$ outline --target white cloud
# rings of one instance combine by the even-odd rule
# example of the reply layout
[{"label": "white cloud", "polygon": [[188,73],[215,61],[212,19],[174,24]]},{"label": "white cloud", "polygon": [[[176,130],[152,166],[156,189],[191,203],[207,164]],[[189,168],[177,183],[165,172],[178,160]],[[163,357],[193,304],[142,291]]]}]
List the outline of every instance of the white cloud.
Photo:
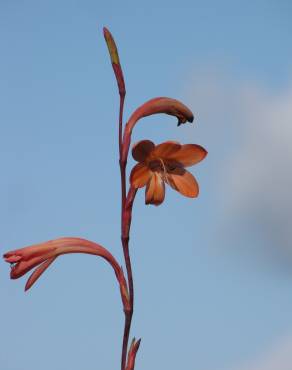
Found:
[{"label": "white cloud", "polygon": [[260,356],[256,359],[242,367],[233,370],[291,370],[292,366],[292,337],[287,337],[276,343],[265,353]]},{"label": "white cloud", "polygon": [[269,245],[273,245],[276,249],[281,248],[285,255],[292,252],[292,147],[292,90],[288,90],[285,94],[277,96],[267,96],[263,94],[252,97],[247,105],[245,115],[246,119],[242,142],[234,156],[229,168],[230,174],[230,190],[233,195],[230,199],[229,210],[231,214],[236,213],[244,216],[250,223],[256,223],[261,231],[265,240],[270,241]]},{"label": "white cloud", "polygon": [[284,259],[288,256],[292,259],[292,86],[281,91],[272,91],[259,87],[252,83],[234,82],[213,73],[193,79],[192,90],[188,92],[189,102],[195,111],[199,111],[200,135],[203,131],[204,140],[208,139],[209,161],[212,171],[212,183],[217,185],[212,189],[221,200],[220,220],[224,220],[224,231],[236,229],[236,233],[240,238],[253,235],[268,252],[274,256]]}]

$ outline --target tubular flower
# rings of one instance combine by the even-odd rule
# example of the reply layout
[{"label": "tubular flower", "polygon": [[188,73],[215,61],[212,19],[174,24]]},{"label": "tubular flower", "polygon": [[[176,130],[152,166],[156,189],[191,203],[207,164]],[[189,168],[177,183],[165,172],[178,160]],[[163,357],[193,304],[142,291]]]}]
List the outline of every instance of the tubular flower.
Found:
[{"label": "tubular flower", "polygon": [[193,122],[194,117],[190,109],[181,102],[175,99],[166,97],[158,97],[150,100],[145,103],[137,109],[131,116],[128,122],[128,129],[132,129],[138,120],[144,117],[154,114],[164,113],[169,115],[176,116],[178,120],[178,125],[188,122]]},{"label": "tubular flower", "polygon": [[145,103],[136,109],[130,117],[125,127],[123,141],[124,145],[123,152],[123,159],[126,160],[131,140],[132,131],[137,122],[142,118],[155,114],[160,114],[162,113],[174,116],[178,119],[178,126],[187,122],[193,122],[194,118],[193,114],[189,108],[181,102],[175,99],[170,98],[166,97],[158,97],[150,100]]},{"label": "tubular flower", "polygon": [[193,175],[184,168],[194,165],[203,160],[208,152],[202,147],[196,144],[188,144],[182,145],[177,142],[169,141],[156,145],[152,141],[146,140],[142,140],[135,144],[132,149],[132,156],[138,163],[133,168],[131,172],[130,179],[131,185],[135,188],[141,188],[146,186],[145,199],[145,204],[153,204],[157,206],[163,202],[165,195],[165,183],[185,196],[193,198],[198,196],[199,191],[199,187],[197,182]]},{"label": "tubular flower", "polygon": [[75,253],[84,253],[99,256],[105,259],[113,268],[119,284],[124,308],[127,309],[129,305],[129,301],[127,285],[122,269],[109,251],[98,244],[85,239],[77,238],[68,238],[61,238],[11,251],[4,254],[5,261],[11,264],[11,271],[10,275],[11,279],[17,279],[36,267],[26,283],[25,290],[29,289],[57,257],[64,254]]}]

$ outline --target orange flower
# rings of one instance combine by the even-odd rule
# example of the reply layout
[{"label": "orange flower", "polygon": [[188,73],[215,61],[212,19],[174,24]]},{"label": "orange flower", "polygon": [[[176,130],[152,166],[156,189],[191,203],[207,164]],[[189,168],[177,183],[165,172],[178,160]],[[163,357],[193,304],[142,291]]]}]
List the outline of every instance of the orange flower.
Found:
[{"label": "orange flower", "polygon": [[4,254],[5,261],[11,264],[11,271],[10,275],[11,279],[17,279],[36,267],[26,283],[25,290],[29,289],[57,257],[64,254],[73,253],[84,253],[99,256],[105,259],[113,268],[119,284],[123,303],[125,309],[129,309],[129,301],[127,284],[121,267],[109,251],[98,244],[85,239],[68,237],[66,238],[61,238],[11,251]]},{"label": "orange flower", "polygon": [[172,141],[168,141],[155,146],[154,142],[147,140],[142,140],[134,145],[132,149],[132,156],[139,163],[133,167],[130,177],[131,185],[135,188],[141,188],[146,186],[145,201],[146,204],[153,204],[157,206],[163,202],[165,195],[165,182],[184,196],[193,198],[198,196],[199,190],[198,183],[192,174],[184,168],[196,164],[205,158],[207,151],[202,147],[196,144],[188,144],[182,145],[177,142]]}]

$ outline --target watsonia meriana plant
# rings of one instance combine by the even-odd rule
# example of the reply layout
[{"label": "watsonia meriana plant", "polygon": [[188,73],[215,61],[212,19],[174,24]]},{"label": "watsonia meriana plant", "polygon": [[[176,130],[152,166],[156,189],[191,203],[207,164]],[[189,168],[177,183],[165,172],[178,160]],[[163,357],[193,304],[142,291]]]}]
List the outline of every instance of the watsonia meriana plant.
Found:
[{"label": "watsonia meriana plant", "polygon": [[70,253],[84,253],[101,257],[107,261],[113,269],[119,286],[125,319],[122,345],[121,370],[133,370],[135,366],[135,359],[140,344],[140,340],[133,339],[130,345],[128,344],[134,307],[134,288],[129,246],[130,230],[134,200],[138,189],[145,187],[145,203],[158,206],[165,200],[165,184],[187,197],[193,198],[198,196],[199,190],[198,183],[192,174],[185,168],[196,164],[204,159],[207,153],[204,148],[196,144],[182,144],[172,141],[167,141],[157,145],[149,140],[142,140],[132,146],[132,156],[137,163],[131,171],[128,187],[126,180],[126,168],[129,150],[131,143],[131,134],[138,121],[142,118],[154,114],[163,113],[177,117],[178,125],[188,122],[193,122],[193,114],[186,106],[179,101],[168,97],[159,97],[149,100],[134,111],[125,125],[123,125],[123,111],[126,92],[125,83],[117,49],[114,39],[108,29],[104,28],[104,34],[118,86],[120,101],[118,125],[119,157],[121,180],[121,239],[127,275],[125,276],[121,265],[107,249],[97,243],[80,238],[70,237],[61,238],[11,251],[4,254],[5,261],[11,264],[10,279],[16,279],[34,269],[26,283],[25,290],[30,289],[40,276],[59,256]]}]

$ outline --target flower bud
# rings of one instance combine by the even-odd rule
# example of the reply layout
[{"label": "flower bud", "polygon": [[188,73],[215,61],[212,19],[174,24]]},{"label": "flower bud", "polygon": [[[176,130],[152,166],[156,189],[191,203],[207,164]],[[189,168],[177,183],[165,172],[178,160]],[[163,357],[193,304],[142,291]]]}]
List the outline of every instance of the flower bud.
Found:
[{"label": "flower bud", "polygon": [[104,27],[103,30],[105,41],[106,41],[111,60],[112,65],[116,78],[118,86],[119,92],[119,94],[124,96],[126,93],[125,85],[122,68],[120,62],[117,47],[115,43],[114,39],[112,35],[108,29]]},{"label": "flower bud", "polygon": [[131,138],[132,131],[138,120],[144,117],[155,114],[163,113],[177,117],[178,121],[178,126],[184,123],[189,122],[193,122],[194,117],[193,114],[189,108],[179,101],[171,98],[165,97],[158,97],[150,100],[145,103],[135,110],[131,116],[125,127],[123,142],[123,153],[122,157],[124,161],[126,161],[128,154]]}]

